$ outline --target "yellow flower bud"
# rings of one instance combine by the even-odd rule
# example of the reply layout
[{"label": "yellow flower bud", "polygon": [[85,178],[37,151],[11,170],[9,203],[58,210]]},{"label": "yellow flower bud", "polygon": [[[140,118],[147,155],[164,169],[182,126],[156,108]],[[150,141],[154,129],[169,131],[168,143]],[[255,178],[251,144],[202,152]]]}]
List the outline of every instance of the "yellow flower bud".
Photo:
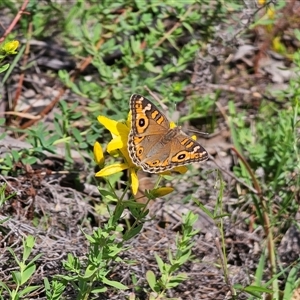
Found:
[{"label": "yellow flower bud", "polygon": [[174,190],[174,188],[170,187],[162,187],[155,189],[151,190],[151,192],[150,192],[154,198],[161,197],[162,197],[168,194],[173,192]]},{"label": "yellow flower bud", "polygon": [[96,141],[94,145],[94,157],[97,164],[102,168],[104,165],[104,157],[102,148],[99,142]]}]

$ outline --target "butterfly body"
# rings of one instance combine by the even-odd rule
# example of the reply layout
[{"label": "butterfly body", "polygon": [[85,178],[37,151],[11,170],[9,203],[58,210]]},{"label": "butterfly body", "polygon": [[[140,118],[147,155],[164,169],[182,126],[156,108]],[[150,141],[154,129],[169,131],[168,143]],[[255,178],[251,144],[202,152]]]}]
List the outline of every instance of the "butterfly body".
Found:
[{"label": "butterfly body", "polygon": [[185,165],[193,162],[197,162],[207,160],[208,154],[206,150],[198,143],[192,139],[182,131],[180,127],[170,128],[170,123],[164,114],[160,112],[156,106],[147,99],[140,95],[133,94],[130,99],[130,107],[132,114],[132,123],[128,141],[128,148],[129,154],[132,160],[136,165],[141,167],[144,171],[152,173],[160,173],[178,166]]}]

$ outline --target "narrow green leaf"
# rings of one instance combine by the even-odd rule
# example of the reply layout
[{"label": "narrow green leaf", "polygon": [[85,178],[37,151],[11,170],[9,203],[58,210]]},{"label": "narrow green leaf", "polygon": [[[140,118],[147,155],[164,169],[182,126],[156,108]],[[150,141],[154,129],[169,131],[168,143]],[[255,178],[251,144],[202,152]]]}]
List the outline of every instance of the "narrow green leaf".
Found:
[{"label": "narrow green leaf", "polygon": [[12,150],[11,153],[14,161],[18,162],[20,158],[19,152],[15,150]]},{"label": "narrow green leaf", "polygon": [[101,195],[109,200],[116,201],[118,200],[117,196],[115,195],[116,194],[107,190],[101,189],[99,189],[99,191]]},{"label": "narrow green leaf", "polygon": [[156,260],[161,273],[165,272],[164,271],[164,264],[163,260],[159,257],[157,253],[154,253],[155,258]]},{"label": "narrow green leaf", "polygon": [[299,262],[298,265],[290,270],[288,277],[286,281],[283,298],[284,300],[291,299],[295,289],[298,288],[300,281],[299,277],[298,279],[299,267],[300,269]]},{"label": "narrow green leaf", "polygon": [[29,286],[25,288],[19,292],[19,296],[23,297],[24,296],[25,296],[30,293],[40,288],[42,286]]},{"label": "narrow green leaf", "polygon": [[178,264],[182,265],[188,261],[190,259],[191,255],[191,250],[187,251],[184,255],[183,253],[178,260]]},{"label": "narrow green leaf", "polygon": [[72,128],[72,134],[76,140],[79,144],[83,143],[83,139],[81,135],[81,132],[76,128]]},{"label": "narrow green leaf", "polygon": [[143,224],[140,224],[138,225],[134,228],[130,229],[129,231],[125,233],[123,237],[125,241],[126,241],[137,235],[139,232],[140,234],[141,229],[143,228]]},{"label": "narrow green leaf", "polygon": [[118,203],[118,205],[117,205],[113,214],[113,223],[115,223],[119,220],[120,220],[122,214],[123,214],[125,207],[123,203]]},{"label": "narrow green leaf", "polygon": [[103,288],[97,287],[96,287],[92,289],[91,293],[95,294],[102,293],[106,292],[108,289],[107,287],[101,287]]},{"label": "narrow green leaf", "polygon": [[0,73],[4,72],[9,68],[10,64],[8,63],[0,67]]},{"label": "narrow green leaf", "polygon": [[108,279],[104,277],[103,280],[102,278],[103,283],[116,288],[122,290],[128,289],[128,287],[117,281],[113,281],[109,280]]},{"label": "narrow green leaf", "polygon": [[4,288],[6,291],[9,291],[9,287],[4,283],[1,281],[0,282],[0,287]]}]

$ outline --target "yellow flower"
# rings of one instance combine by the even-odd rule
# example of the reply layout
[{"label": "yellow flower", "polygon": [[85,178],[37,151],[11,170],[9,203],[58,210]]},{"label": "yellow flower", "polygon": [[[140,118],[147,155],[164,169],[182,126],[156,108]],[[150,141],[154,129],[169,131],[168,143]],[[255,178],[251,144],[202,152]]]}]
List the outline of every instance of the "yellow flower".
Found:
[{"label": "yellow flower", "polygon": [[7,42],[1,47],[2,52],[4,52],[6,54],[17,54],[16,49],[17,49],[19,45],[19,41],[15,40]]},{"label": "yellow flower", "polygon": [[99,116],[98,121],[103,125],[111,132],[112,136],[112,140],[108,143],[107,148],[107,152],[112,156],[116,156],[121,154],[124,159],[124,163],[116,163],[105,167],[94,175],[97,177],[105,177],[127,169],[129,170],[132,191],[134,195],[137,193],[139,184],[137,174],[138,167],[132,162],[128,152],[127,147],[128,137],[130,129],[130,120],[124,123],[115,121],[108,118],[104,116]]},{"label": "yellow flower", "polygon": [[266,2],[266,0],[258,0],[258,4],[260,5],[264,5]]},{"label": "yellow flower", "polygon": [[287,50],[285,46],[281,41],[281,38],[279,37],[275,37],[272,41],[272,46],[275,51],[281,54],[286,54],[287,52]]}]

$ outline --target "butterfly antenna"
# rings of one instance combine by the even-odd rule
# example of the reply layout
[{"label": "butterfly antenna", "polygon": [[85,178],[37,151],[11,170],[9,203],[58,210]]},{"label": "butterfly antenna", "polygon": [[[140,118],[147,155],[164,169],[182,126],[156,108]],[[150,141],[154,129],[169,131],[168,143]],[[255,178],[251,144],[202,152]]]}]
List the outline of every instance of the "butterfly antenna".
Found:
[{"label": "butterfly antenna", "polygon": [[208,132],[204,132],[196,130],[190,129],[188,130],[191,132],[197,133],[204,136],[208,136],[210,134]]}]

